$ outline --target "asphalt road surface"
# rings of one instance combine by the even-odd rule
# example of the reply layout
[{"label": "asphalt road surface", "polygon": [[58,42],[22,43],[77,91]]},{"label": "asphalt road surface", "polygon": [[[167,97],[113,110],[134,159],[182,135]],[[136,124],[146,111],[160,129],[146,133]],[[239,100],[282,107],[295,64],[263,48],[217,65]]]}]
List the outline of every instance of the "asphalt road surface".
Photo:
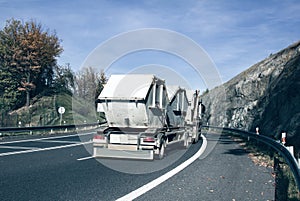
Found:
[{"label": "asphalt road surface", "polygon": [[[87,150],[91,149],[91,139],[94,132],[89,133],[82,133],[79,138],[76,134],[70,135],[28,138],[0,141],[0,200],[30,200],[35,201],[52,200],[115,200],[122,197],[168,173],[198,152],[202,145],[202,141],[192,145],[186,152],[179,150],[168,150],[165,158],[160,161],[132,161],[138,171],[144,165],[155,166],[160,163],[164,163],[179,154],[180,158],[166,167],[150,173],[127,173],[112,169],[92,158]],[[206,134],[207,146],[204,153],[190,165],[164,182],[140,196],[135,200],[227,200],[231,201],[246,200],[274,200],[274,180],[271,175],[271,170],[253,164],[244,150],[237,144],[225,136],[220,136],[216,134]],[[213,144],[217,145],[210,151]]]}]

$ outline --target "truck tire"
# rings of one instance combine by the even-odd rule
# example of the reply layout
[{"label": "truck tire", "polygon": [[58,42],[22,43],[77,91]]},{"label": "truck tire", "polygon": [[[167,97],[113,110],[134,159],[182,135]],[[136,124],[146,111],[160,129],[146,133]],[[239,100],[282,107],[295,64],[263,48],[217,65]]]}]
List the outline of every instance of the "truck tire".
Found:
[{"label": "truck tire", "polygon": [[189,135],[186,131],[186,133],[184,133],[184,137],[183,146],[185,149],[188,148],[189,144]]},{"label": "truck tire", "polygon": [[164,158],[165,153],[166,143],[164,139],[162,139],[161,145],[159,149],[158,159],[161,160]]},{"label": "truck tire", "polygon": [[199,141],[200,137],[200,134],[198,132],[196,136],[193,140],[193,144],[195,144]]}]

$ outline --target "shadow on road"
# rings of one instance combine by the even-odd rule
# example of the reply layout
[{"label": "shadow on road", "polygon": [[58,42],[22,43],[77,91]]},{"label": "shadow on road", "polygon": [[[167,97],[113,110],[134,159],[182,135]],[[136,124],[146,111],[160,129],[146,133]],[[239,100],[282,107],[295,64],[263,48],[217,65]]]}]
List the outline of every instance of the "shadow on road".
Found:
[{"label": "shadow on road", "polygon": [[245,150],[240,148],[235,148],[237,149],[230,149],[222,154],[238,155],[245,155],[249,153]]}]

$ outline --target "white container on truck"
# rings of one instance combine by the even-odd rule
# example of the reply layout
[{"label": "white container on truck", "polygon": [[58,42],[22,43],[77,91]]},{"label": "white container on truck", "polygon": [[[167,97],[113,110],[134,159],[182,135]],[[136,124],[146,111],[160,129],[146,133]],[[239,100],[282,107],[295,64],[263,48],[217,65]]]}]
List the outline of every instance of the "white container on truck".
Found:
[{"label": "white container on truck", "polygon": [[136,159],[148,159],[152,160],[156,157],[161,160],[165,154],[165,149],[169,144],[182,142],[186,148],[190,142],[197,142],[200,135],[201,125],[201,121],[199,109],[200,102],[199,91],[195,91],[192,95],[188,96],[185,89],[175,86],[166,87],[165,81],[153,75],[145,74],[128,74],[126,75],[112,75],[105,86],[98,98],[97,109],[98,112],[104,112],[107,122],[107,126],[98,130],[93,140],[93,157],[100,157],[121,158]]}]

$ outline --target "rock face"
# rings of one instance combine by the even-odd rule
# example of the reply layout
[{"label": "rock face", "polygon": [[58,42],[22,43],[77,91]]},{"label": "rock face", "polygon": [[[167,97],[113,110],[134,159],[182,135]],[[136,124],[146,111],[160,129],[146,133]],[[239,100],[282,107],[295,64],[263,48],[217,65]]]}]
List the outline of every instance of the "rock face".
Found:
[{"label": "rock face", "polygon": [[206,105],[206,119],[208,123],[212,125],[223,126],[242,129],[254,132],[256,127],[260,127],[260,133],[266,135],[272,136],[279,139],[282,131],[287,132],[288,140],[292,144],[300,145],[300,41],[283,50],[270,56],[264,60],[254,65],[247,70],[238,75],[231,80],[221,86],[217,87],[202,96],[203,103]]}]

